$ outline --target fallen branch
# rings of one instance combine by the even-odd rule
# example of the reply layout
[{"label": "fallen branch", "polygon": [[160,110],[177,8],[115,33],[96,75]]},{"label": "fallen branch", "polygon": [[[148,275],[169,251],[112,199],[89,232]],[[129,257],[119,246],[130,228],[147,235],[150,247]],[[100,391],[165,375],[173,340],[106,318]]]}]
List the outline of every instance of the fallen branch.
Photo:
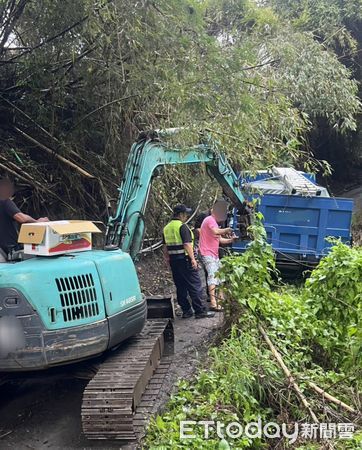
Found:
[{"label": "fallen branch", "polygon": [[290,384],[293,388],[301,402],[309,413],[314,423],[318,424],[319,421],[316,415],[312,410],[310,405],[288,368],[285,364],[280,354],[275,347],[271,341],[263,327],[259,324],[258,326],[259,330],[270,349],[284,373]]},{"label": "fallen branch", "polygon": [[1,168],[9,173],[31,185],[49,194],[60,202],[62,203],[76,213],[76,209],[62,199],[57,195],[55,194],[49,189],[45,187],[40,183],[30,178],[30,175],[29,178],[28,178],[20,174],[16,171],[12,169],[1,163],[0,164],[0,168]]},{"label": "fallen branch", "polygon": [[[43,132],[52,140],[58,144],[59,144],[59,140],[40,125],[25,112],[14,104],[14,103],[10,101],[1,95],[0,94],[0,99],[1,99],[7,103],[13,108],[25,117],[39,129]],[[86,160],[78,154],[78,153],[71,149],[70,148],[70,153],[74,156],[84,161]],[[9,90],[13,88],[18,86],[16,85],[15,84],[13,87],[7,88],[4,92]]]},{"label": "fallen branch", "polygon": [[[11,167],[17,172],[21,171],[19,170],[21,169],[15,164],[11,161],[9,160],[5,157],[1,155],[0,154],[0,159],[4,161],[7,165]],[[21,170],[22,173],[30,180],[34,181],[34,178],[29,174],[25,172],[23,171],[25,170]]]},{"label": "fallen branch", "polygon": [[[33,185],[34,185],[38,182],[33,181],[33,180],[22,175],[18,173],[19,172],[14,170],[1,163],[0,164],[0,168],[1,168],[11,174],[21,179],[27,183],[29,183]],[[42,185],[41,187],[43,188]]]},{"label": "fallen branch", "polygon": [[16,131],[17,131],[24,137],[28,140],[36,145],[40,148],[56,158],[57,159],[62,162],[76,170],[82,175],[88,178],[94,179],[96,177],[85,170],[71,161],[53,151],[53,150],[49,148],[35,139],[23,131],[16,127],[15,126]]},{"label": "fallen branch", "polygon": [[20,173],[16,170],[12,169],[9,167],[1,163],[0,164],[0,168],[11,174],[25,182],[41,189],[45,191],[48,190],[45,188],[39,183],[23,175],[19,174]]},{"label": "fallen branch", "polygon": [[0,439],[1,439],[7,436],[13,432],[13,430],[9,430],[11,431],[5,432],[5,433],[0,435]]},{"label": "fallen branch", "polygon": [[[58,140],[53,136],[44,128],[40,125],[25,112],[17,106],[12,102],[6,98],[1,95],[0,94],[0,99],[1,99],[8,104],[22,115],[25,117],[38,128],[43,132],[50,138],[55,141],[58,142]],[[16,87],[16,86],[17,85],[13,86]]]},{"label": "fallen branch", "polygon": [[[204,194],[209,185],[208,181],[204,186],[201,192],[199,201],[193,213],[189,218],[186,223],[187,224],[191,222],[197,213],[201,204]],[[148,247],[140,251],[140,254],[142,254],[155,251],[163,246],[163,242],[164,241],[160,240],[159,241]],[[168,207],[168,209],[172,211],[172,209],[170,205],[161,197],[160,196],[161,201]],[[217,197],[217,192],[216,190],[214,202],[215,203]]]},{"label": "fallen branch", "polygon": [[309,387],[319,394],[324,398],[329,401],[352,413],[358,413],[355,409],[329,394],[321,388],[316,385],[315,383],[308,381],[308,383]]}]

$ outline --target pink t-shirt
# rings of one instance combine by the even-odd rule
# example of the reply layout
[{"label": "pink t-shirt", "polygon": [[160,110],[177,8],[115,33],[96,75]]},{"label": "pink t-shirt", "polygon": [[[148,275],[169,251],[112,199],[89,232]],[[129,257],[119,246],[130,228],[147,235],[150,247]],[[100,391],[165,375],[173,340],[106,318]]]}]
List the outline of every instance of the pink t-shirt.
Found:
[{"label": "pink t-shirt", "polygon": [[214,228],[219,228],[217,223],[214,217],[211,215],[206,217],[202,223],[200,232],[199,247],[200,254],[203,256],[212,256],[216,258],[220,257],[219,256],[219,236],[214,234],[212,230]]}]

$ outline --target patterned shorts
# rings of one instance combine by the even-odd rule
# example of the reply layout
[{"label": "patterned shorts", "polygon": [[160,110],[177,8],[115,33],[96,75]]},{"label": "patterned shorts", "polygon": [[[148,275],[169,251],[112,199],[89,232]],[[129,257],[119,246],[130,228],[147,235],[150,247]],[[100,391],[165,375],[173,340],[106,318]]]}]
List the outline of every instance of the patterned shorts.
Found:
[{"label": "patterned shorts", "polygon": [[207,277],[207,284],[208,286],[213,285],[219,285],[221,281],[220,279],[215,276],[216,272],[220,269],[221,265],[220,261],[219,259],[212,256],[201,256],[201,260],[203,265],[204,266],[208,276]]}]

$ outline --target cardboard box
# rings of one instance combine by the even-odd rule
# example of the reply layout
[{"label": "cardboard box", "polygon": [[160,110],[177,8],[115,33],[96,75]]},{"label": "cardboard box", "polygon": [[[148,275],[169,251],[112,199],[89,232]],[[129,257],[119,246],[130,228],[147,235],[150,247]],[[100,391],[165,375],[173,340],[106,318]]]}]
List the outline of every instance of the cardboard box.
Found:
[{"label": "cardboard box", "polygon": [[24,244],[24,253],[33,255],[50,256],[83,251],[87,251],[92,249],[92,233],[99,233],[101,232],[93,222],[89,221],[64,221],[37,222],[37,223],[22,224],[19,235],[18,242]]}]

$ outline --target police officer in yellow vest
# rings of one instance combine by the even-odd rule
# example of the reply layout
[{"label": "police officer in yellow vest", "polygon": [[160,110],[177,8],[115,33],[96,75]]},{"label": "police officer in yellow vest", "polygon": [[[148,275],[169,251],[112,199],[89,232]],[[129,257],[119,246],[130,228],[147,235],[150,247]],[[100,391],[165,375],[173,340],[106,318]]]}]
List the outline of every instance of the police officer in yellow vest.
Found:
[{"label": "police officer in yellow vest", "polygon": [[[185,223],[192,210],[181,203],[173,208],[173,218],[166,226],[163,231],[164,255],[171,268],[172,273],[177,292],[177,300],[183,312],[183,318],[187,318],[191,317],[195,314],[195,318],[213,317],[214,313],[208,311],[202,299],[202,285],[198,270],[198,265],[194,253],[194,239],[192,231]],[[188,295],[191,297],[192,308],[188,299]]]}]

